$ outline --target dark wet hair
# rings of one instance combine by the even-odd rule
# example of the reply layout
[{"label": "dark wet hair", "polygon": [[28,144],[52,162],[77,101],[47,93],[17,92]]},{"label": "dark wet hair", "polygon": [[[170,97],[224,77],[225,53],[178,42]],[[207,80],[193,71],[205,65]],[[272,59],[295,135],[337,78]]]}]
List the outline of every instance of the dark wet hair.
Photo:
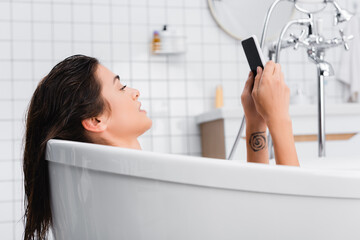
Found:
[{"label": "dark wet hair", "polygon": [[50,192],[48,167],[45,155],[47,141],[53,138],[58,139],[71,140],[85,142],[91,142],[82,125],[82,120],[96,116],[104,112],[106,105],[105,101],[101,95],[101,85],[95,76],[95,72],[99,64],[98,59],[82,55],[75,55],[67,58],[57,64],[39,83],[33,95],[27,112],[26,123],[26,131],[24,139],[24,148],[23,163],[25,198],[24,200],[25,210],[24,218],[25,224],[24,240],[37,239],[45,239],[52,224],[52,213],[50,205]]}]

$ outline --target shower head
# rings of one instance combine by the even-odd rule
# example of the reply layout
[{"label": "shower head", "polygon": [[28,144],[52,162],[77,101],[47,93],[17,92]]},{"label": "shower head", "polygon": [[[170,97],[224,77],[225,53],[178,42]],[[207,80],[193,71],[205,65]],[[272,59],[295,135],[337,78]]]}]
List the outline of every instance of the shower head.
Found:
[{"label": "shower head", "polygon": [[353,14],[352,14],[346,10],[341,8],[336,1],[334,1],[332,2],[336,10],[335,19],[335,25],[337,25],[339,23],[345,22],[350,20],[352,18]]},{"label": "shower head", "polygon": [[[313,13],[311,14],[317,13],[322,11],[326,8],[327,4],[328,3],[332,3],[334,6],[336,10],[334,22],[336,26],[339,22],[340,23],[348,21],[352,18],[353,14],[346,10],[341,8],[338,3],[334,0],[289,0],[289,1],[294,3],[296,9],[304,13]],[[322,7],[318,7],[318,5],[320,6]],[[323,4],[321,5],[318,4]]]}]

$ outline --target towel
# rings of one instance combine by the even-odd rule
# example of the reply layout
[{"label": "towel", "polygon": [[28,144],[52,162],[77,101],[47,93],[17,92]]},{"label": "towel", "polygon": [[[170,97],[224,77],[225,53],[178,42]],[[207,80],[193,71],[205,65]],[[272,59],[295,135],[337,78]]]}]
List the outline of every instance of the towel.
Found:
[{"label": "towel", "polygon": [[360,71],[359,73],[360,65],[360,19],[358,15],[354,15],[347,24],[344,30],[346,36],[352,35],[355,37],[348,42],[349,46],[349,51],[342,51],[342,56],[341,54],[339,68],[336,75],[338,80],[344,83],[347,87],[349,95],[347,101],[350,102],[356,102],[360,101]]}]

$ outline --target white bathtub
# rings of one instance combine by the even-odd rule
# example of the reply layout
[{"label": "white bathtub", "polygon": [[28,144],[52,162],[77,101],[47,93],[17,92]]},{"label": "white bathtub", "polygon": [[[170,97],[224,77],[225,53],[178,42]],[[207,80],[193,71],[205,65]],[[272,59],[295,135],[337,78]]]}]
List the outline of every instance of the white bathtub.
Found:
[{"label": "white bathtub", "polygon": [[53,232],[56,240],[81,239],[165,240],[259,239],[284,239],[288,240],[303,239],[360,239],[360,158],[348,159],[310,159],[302,162],[303,168],[296,167],[254,164],[198,157],[158,153],[99,145],[57,140],[49,140],[46,157],[49,162],[49,168],[51,187],[51,203],[54,225]]}]

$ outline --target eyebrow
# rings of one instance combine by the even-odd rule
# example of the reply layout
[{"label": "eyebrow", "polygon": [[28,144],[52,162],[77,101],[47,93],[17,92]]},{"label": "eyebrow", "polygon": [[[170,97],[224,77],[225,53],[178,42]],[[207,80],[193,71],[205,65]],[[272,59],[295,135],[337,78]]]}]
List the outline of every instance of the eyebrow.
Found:
[{"label": "eyebrow", "polygon": [[119,75],[116,75],[113,80],[113,83],[114,85],[116,80],[120,80],[120,79]]}]

